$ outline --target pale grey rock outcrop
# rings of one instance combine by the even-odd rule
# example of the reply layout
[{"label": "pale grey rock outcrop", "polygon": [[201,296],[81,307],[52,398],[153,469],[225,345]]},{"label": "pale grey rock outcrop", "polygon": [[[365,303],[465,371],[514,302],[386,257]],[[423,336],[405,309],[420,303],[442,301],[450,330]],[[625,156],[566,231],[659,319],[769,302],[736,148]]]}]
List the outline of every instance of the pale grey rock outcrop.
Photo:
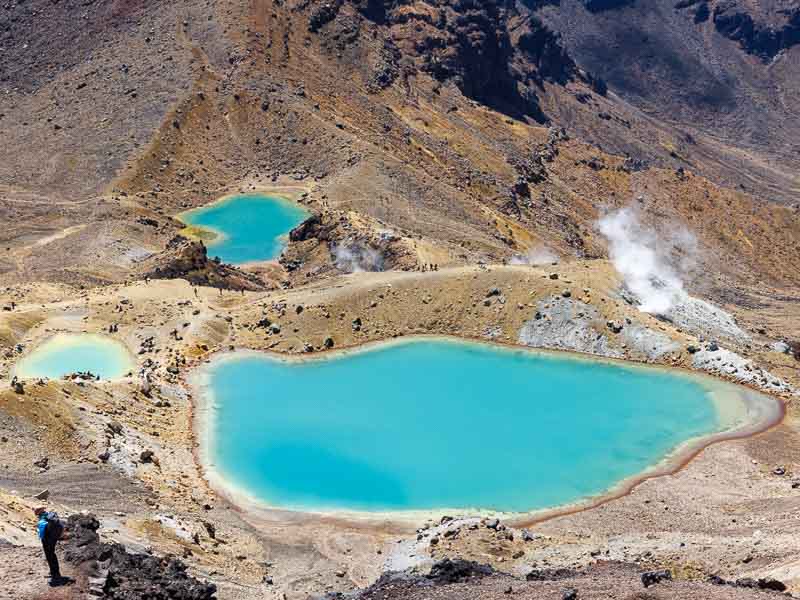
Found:
[{"label": "pale grey rock outcrop", "polygon": [[553,296],[538,303],[538,309],[532,318],[524,324],[519,333],[518,339],[519,343],[532,347],[569,350],[609,357],[622,357],[622,352],[610,345],[608,337],[602,332],[605,325],[597,309],[586,303],[569,298]]},{"label": "pale grey rock outcrop", "polygon": [[630,350],[644,354],[649,359],[657,359],[667,353],[680,349],[680,345],[668,336],[664,334],[643,326],[637,325],[625,325],[621,332],[622,337]]},{"label": "pale grey rock outcrop", "polygon": [[673,305],[665,315],[674,325],[692,333],[711,339],[723,338],[740,343],[747,343],[751,339],[749,335],[737,325],[732,315],[719,307],[700,299],[684,294],[680,301]]},{"label": "pale grey rock outcrop", "polygon": [[765,391],[772,392],[782,392],[798,393],[789,384],[765,370],[757,366],[750,360],[732,351],[719,347],[715,350],[708,348],[715,348],[713,344],[708,344],[698,351],[692,357],[692,363],[694,368],[730,378],[742,383],[754,385]]}]

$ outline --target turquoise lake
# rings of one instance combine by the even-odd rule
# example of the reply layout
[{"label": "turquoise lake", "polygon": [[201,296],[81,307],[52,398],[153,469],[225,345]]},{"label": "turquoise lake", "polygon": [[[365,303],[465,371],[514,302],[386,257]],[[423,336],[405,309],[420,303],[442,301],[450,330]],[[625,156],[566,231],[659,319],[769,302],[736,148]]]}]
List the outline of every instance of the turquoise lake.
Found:
[{"label": "turquoise lake", "polygon": [[48,339],[22,358],[15,368],[15,374],[20,377],[32,378],[37,377],[58,378],[77,372],[89,371],[103,379],[113,379],[123,377],[134,368],[134,360],[124,345],[109,337],[91,334],[74,334],[60,333]]},{"label": "turquoise lake", "polygon": [[285,246],[287,234],[308,217],[309,213],[300,206],[290,201],[261,194],[244,194],[234,196],[207,206],[182,213],[179,217],[186,224],[212,231],[218,236],[207,243],[209,257],[219,256],[225,263],[240,264],[255,261],[271,260],[279,256]]},{"label": "turquoise lake", "polygon": [[290,361],[249,353],[212,363],[207,375],[214,405],[210,426],[210,458],[222,478],[269,505],[299,509],[408,510],[451,508],[527,511],[564,504],[601,493],[654,464],[686,440],[721,429],[716,408],[706,391],[692,379],[659,371],[536,354],[456,341],[424,339],[382,346],[325,360]]}]

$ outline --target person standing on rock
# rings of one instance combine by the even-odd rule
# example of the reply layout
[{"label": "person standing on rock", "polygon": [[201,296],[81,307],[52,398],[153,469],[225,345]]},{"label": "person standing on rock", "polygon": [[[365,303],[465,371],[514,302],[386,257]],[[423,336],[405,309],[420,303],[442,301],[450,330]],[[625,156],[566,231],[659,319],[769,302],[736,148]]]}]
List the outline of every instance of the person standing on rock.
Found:
[{"label": "person standing on rock", "polygon": [[71,580],[67,578],[62,577],[57,556],[55,550],[57,542],[63,538],[64,534],[64,525],[55,512],[45,510],[42,506],[35,508],[34,512],[38,519],[37,528],[39,539],[41,540],[44,552],[50,571],[50,586],[56,586],[63,585]]}]

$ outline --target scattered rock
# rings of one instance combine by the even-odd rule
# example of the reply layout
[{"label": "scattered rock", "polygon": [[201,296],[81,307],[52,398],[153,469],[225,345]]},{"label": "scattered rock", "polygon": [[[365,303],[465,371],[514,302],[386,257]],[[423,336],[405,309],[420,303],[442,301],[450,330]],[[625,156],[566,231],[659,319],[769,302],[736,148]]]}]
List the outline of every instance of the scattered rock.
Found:
[{"label": "scattered rock", "polygon": [[642,583],[645,588],[655,585],[663,581],[668,581],[672,580],[672,576],[671,571],[665,569],[663,570],[648,571],[641,574],[641,579]]},{"label": "scattered rock", "polygon": [[575,570],[564,568],[555,568],[553,569],[532,569],[526,576],[526,580],[531,581],[556,581],[566,579],[575,576],[576,572]]},{"label": "scattered rock", "polygon": [[429,579],[440,585],[444,585],[461,582],[476,578],[481,578],[492,574],[493,570],[490,566],[460,559],[452,559],[446,558],[435,563],[427,577]]},{"label": "scattered rock", "polygon": [[789,354],[790,348],[789,344],[781,341],[773,343],[770,347],[772,351],[777,352],[784,354]]},{"label": "scattered rock", "polygon": [[741,578],[733,582],[724,580],[716,575],[713,582],[709,577],[709,581],[717,585],[726,585],[743,588],[757,589],[783,592],[787,589],[785,584],[778,580],[770,578],[753,579],[751,578]]}]

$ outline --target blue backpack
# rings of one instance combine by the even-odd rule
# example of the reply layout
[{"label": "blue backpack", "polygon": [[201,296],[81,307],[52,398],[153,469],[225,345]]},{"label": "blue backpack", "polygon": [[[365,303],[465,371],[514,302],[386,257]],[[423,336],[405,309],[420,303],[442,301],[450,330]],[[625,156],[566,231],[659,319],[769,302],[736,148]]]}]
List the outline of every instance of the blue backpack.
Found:
[{"label": "blue backpack", "polygon": [[37,530],[39,538],[42,541],[49,540],[56,541],[60,539],[63,533],[64,526],[57,513],[53,511],[49,511],[41,514],[37,526]]}]

